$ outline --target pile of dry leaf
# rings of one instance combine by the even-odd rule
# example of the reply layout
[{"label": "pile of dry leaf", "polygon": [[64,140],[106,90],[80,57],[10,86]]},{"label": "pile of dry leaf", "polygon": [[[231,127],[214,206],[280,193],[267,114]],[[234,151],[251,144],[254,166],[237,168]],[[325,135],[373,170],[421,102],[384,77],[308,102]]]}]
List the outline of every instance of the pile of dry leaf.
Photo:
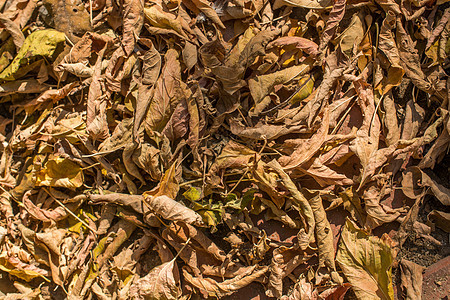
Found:
[{"label": "pile of dry leaf", "polygon": [[405,258],[405,245],[419,240],[429,246],[448,250],[448,236],[439,240],[435,232],[450,232],[448,165],[450,138],[449,94],[450,86],[450,8],[448,0],[88,0],[1,0],[0,5],[0,211],[0,256],[1,294],[7,299],[178,299],[220,298],[249,299],[251,294],[282,299],[394,299],[394,290],[408,299],[420,299],[423,266]]}]

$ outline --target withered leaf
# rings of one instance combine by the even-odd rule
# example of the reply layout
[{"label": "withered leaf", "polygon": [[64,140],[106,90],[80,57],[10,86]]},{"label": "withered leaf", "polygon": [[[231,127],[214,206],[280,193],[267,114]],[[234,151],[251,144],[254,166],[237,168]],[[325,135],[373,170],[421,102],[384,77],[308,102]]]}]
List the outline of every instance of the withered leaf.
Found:
[{"label": "withered leaf", "polygon": [[83,173],[81,167],[75,163],[68,159],[60,157],[55,157],[48,160],[45,164],[43,168],[37,173],[36,178],[36,185],[39,186],[64,187],[67,188],[76,188],[82,186],[83,182]]},{"label": "withered leaf", "polygon": [[34,32],[27,37],[14,59],[9,66],[0,73],[0,79],[11,81],[16,79],[15,75],[20,69],[23,64],[32,62],[35,59],[41,56],[51,58],[59,47],[65,40],[64,33],[51,29],[46,29]]},{"label": "withered leaf", "polygon": [[72,39],[76,38],[76,35],[81,35],[90,30],[91,26],[89,15],[84,6],[82,1],[78,0],[73,1],[59,0],[45,0],[44,3],[49,11],[55,18],[49,22],[53,22],[56,29],[65,33]]},{"label": "withered leaf", "polygon": [[154,95],[149,105],[148,112],[145,121],[146,130],[150,133],[154,131],[161,132],[169,120],[175,109],[182,99],[188,97],[189,91],[187,87],[181,80],[181,68],[179,60],[179,54],[175,49],[171,49],[166,53],[165,62],[161,75],[156,83]]},{"label": "withered leaf", "polygon": [[391,270],[393,261],[392,242],[388,236],[384,235],[382,239],[370,235],[360,229],[351,221],[347,220],[341,236],[341,240],[336,258],[347,279],[358,297],[366,299],[394,299],[394,293],[392,285],[392,275]]},{"label": "withered leaf", "polygon": [[[399,289],[407,299],[421,298],[421,267],[405,260],[394,261],[399,249],[421,262],[442,259],[442,251],[421,251],[421,246],[445,248],[447,240],[432,230],[450,231],[448,213],[442,208],[450,203],[447,171],[450,140],[450,43],[450,9],[446,0],[431,1],[357,0],[117,0],[4,0],[0,5],[0,270],[9,277],[0,284],[1,296],[8,299],[65,297],[71,299],[174,299],[271,297],[281,299],[343,299],[350,287],[358,299],[393,299],[392,268],[399,268]],[[421,220],[421,210],[428,213],[427,220]]]},{"label": "withered leaf", "polygon": [[160,215],[164,218],[168,220],[177,221],[181,221],[190,224],[201,226],[204,224],[201,216],[192,210],[188,208],[182,204],[164,195],[160,195],[155,197],[151,196],[146,197],[144,201],[148,204],[152,211]]},{"label": "withered leaf", "polygon": [[400,261],[401,277],[401,283],[402,289],[405,291],[406,297],[404,298],[413,300],[418,299],[422,299],[422,285],[423,277],[422,273],[425,268],[413,262],[403,259]]},{"label": "withered leaf", "polygon": [[232,279],[228,279],[222,282],[218,282],[211,278],[193,277],[190,273],[183,269],[183,275],[187,282],[188,282],[198,289],[204,294],[208,296],[215,297],[221,297],[232,294],[239,289],[246,286],[266,273],[268,269],[268,266],[263,267],[259,267],[256,265],[241,274]]},{"label": "withered leaf", "polygon": [[154,268],[145,276],[137,280],[130,288],[130,290],[136,289],[137,294],[136,296],[142,297],[145,299],[158,299],[171,300],[178,299],[181,292],[179,286],[179,278],[175,277],[173,270],[176,266],[175,259],[172,260]]}]

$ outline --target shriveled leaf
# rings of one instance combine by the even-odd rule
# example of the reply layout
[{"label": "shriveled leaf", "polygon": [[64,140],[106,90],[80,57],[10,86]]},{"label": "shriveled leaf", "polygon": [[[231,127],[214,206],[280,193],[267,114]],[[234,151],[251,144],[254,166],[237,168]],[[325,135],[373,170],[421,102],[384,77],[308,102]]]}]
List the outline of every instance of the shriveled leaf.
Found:
[{"label": "shriveled leaf", "polygon": [[318,283],[322,280],[322,272],[321,268],[325,268],[329,275],[325,275],[330,277],[335,283],[340,285],[344,282],[338,273],[337,274],[335,263],[335,250],[333,246],[333,234],[322,203],[322,199],[319,195],[315,195],[309,199],[309,202],[314,215],[315,223],[315,232],[319,254],[319,268],[316,277]]},{"label": "shriveled leaf", "polygon": [[175,221],[181,221],[189,224],[193,224],[199,226],[203,225],[202,217],[194,211],[188,208],[182,204],[164,195],[160,195],[155,197],[151,196],[146,197],[145,200],[151,210],[158,214],[165,219]]},{"label": "shriveled leaf", "polygon": [[249,148],[237,143],[231,140],[222,150],[220,154],[216,159],[214,163],[211,167],[208,176],[210,179],[211,183],[215,185],[220,184],[221,179],[226,169],[238,169],[242,170],[246,166],[254,159],[257,159],[257,153]]},{"label": "shriveled leaf", "polygon": [[268,284],[269,288],[266,292],[266,295],[270,297],[281,297],[283,292],[283,279],[290,274],[296,268],[300,265],[306,261],[311,258],[312,254],[308,251],[303,251],[297,248],[290,248],[282,246],[274,250],[270,268],[269,282]]},{"label": "shriveled leaf", "polygon": [[152,269],[148,274],[134,282],[132,286],[130,287],[130,291],[135,290],[136,296],[140,298],[149,299],[153,299],[172,300],[178,299],[181,294],[179,283],[179,278],[175,277],[173,270],[176,266],[175,259],[165,263]]},{"label": "shriveled leaf", "polygon": [[318,56],[320,54],[318,50],[318,45],[314,42],[309,39],[304,38],[295,36],[285,36],[287,37],[283,37],[279,38],[272,42],[267,46],[268,48],[277,46],[280,47],[289,45],[293,45],[297,48],[314,57]]},{"label": "shriveled leaf", "polygon": [[290,81],[304,74],[309,71],[311,67],[312,61],[310,61],[310,65],[308,65],[308,61],[304,64],[288,68],[271,74],[267,74],[256,77],[249,80],[249,88],[253,98],[255,102],[255,107],[254,114],[257,115],[267,106],[267,103],[261,101],[271,92],[272,92],[275,85],[288,83]]},{"label": "shriveled leaf", "polygon": [[0,270],[7,272],[12,275],[24,280],[28,282],[37,277],[41,277],[47,280],[49,280],[45,277],[49,276],[49,272],[45,270],[32,265],[27,264],[23,262],[17,257],[10,257],[4,250],[0,255]]},{"label": "shriveled leaf", "polygon": [[405,299],[414,300],[418,300],[422,299],[422,287],[423,277],[422,273],[425,268],[413,262],[403,259],[400,261],[401,277],[401,285],[405,295]]},{"label": "shriveled leaf", "polygon": [[318,297],[318,291],[313,288],[313,284],[307,281],[307,280],[303,274],[302,275],[288,295],[285,295],[280,298],[282,300],[290,300],[305,299],[310,300],[317,299]]},{"label": "shriveled leaf", "polygon": [[441,229],[448,233],[450,233],[450,213],[442,212],[444,211],[433,210],[428,214],[427,219]]},{"label": "shriveled leaf", "polygon": [[194,277],[184,269],[183,270],[184,279],[198,289],[204,294],[208,296],[215,297],[223,297],[227,295],[230,295],[239,289],[246,286],[252,282],[260,277],[267,272],[268,266],[262,267],[255,265],[244,273],[240,274],[232,279],[228,279],[222,282],[218,282],[213,279],[209,278]]},{"label": "shriveled leaf", "polygon": [[323,9],[328,7],[331,6],[332,2],[333,1],[325,0],[277,0],[274,5],[274,9],[278,8],[283,5],[291,6],[295,7],[299,7],[315,9]]}]

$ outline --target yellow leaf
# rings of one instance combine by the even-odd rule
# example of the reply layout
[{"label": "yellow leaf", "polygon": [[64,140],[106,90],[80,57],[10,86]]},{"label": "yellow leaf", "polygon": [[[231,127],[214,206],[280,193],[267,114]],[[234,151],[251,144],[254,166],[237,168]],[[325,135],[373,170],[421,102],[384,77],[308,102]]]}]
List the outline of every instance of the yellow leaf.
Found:
[{"label": "yellow leaf", "polygon": [[0,270],[7,272],[11,275],[15,276],[28,282],[37,277],[41,277],[48,281],[49,281],[44,275],[38,272],[36,271],[41,269],[36,268],[36,270],[33,270],[31,264],[27,266],[31,268],[29,269],[24,269],[8,260],[7,254],[8,253],[4,252],[0,255]]},{"label": "yellow leaf", "polygon": [[[69,224],[68,231],[80,234],[82,229],[83,230],[87,230],[88,228],[87,227],[83,225],[83,223],[74,218],[69,218],[68,223],[69,221]],[[83,209],[79,209],[77,215],[79,218],[87,223],[89,223],[89,219],[93,221],[97,221],[97,217],[85,211],[83,213]]]},{"label": "yellow leaf", "polygon": [[82,186],[84,178],[83,177],[82,168],[78,165],[70,160],[60,157],[56,157],[51,159],[50,159],[45,163],[44,168],[39,171],[36,175],[36,186],[48,186],[55,187],[76,188]]},{"label": "yellow leaf", "polygon": [[26,38],[21,48],[12,62],[0,75],[0,80],[15,80],[14,74],[19,70],[22,65],[29,64],[31,59],[42,56],[47,57],[51,57],[55,52],[60,44],[62,44],[65,40],[65,33],[50,29],[34,31]]},{"label": "yellow leaf", "polygon": [[432,63],[433,65],[438,62],[439,56],[438,58],[439,40],[438,40],[430,46],[425,52],[426,56],[431,59],[432,59],[433,63]]},{"label": "yellow leaf", "polygon": [[312,93],[314,86],[314,79],[310,75],[306,75],[301,78],[298,82],[299,87],[299,91],[293,96],[291,100],[290,100],[292,104],[299,102],[305,99]]},{"label": "yellow leaf", "polygon": [[344,229],[341,236],[341,240],[336,258],[344,274],[351,285],[358,299],[394,299],[394,295],[392,283],[392,263],[394,258],[391,248],[392,240],[385,234],[381,239],[375,236],[371,236],[366,232],[360,229],[351,221],[347,219]]}]

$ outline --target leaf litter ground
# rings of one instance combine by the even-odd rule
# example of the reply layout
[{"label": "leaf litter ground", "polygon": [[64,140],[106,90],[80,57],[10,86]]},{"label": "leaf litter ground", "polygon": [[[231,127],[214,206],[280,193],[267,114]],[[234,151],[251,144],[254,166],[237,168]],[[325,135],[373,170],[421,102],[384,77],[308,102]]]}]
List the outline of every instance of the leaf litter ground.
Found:
[{"label": "leaf litter ground", "polygon": [[[450,224],[449,156],[450,134],[449,96],[450,84],[450,9],[447,1],[341,0],[193,0],[119,1],[7,0],[0,3],[0,211],[0,293],[6,299],[248,299],[253,297],[287,299],[422,299],[423,269],[448,256]],[[441,292],[449,287],[440,283]]]}]

